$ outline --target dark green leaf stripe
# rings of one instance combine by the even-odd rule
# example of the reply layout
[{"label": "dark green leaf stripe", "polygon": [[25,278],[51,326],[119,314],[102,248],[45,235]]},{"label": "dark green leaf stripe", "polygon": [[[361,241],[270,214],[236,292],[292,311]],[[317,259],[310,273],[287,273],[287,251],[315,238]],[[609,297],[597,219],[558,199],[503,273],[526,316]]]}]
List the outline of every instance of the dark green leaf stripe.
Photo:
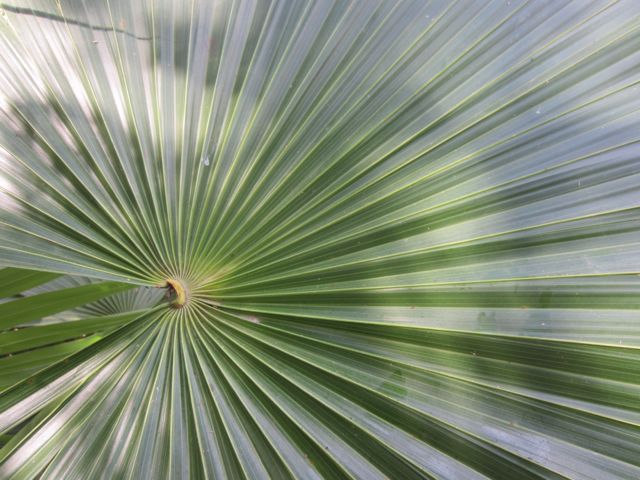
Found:
[{"label": "dark green leaf stripe", "polygon": [[4,298],[10,297],[37,286],[55,279],[59,275],[51,273],[12,268],[4,268],[0,270],[0,292]]},{"label": "dark green leaf stripe", "polygon": [[92,302],[106,296],[129,290],[136,286],[115,282],[102,282],[49,292],[9,301],[0,305],[0,329],[6,329],[62,311]]},{"label": "dark green leaf stripe", "polygon": [[44,346],[100,332],[111,330],[140,316],[142,311],[134,312],[75,320],[39,326],[31,326],[0,333],[0,355],[12,353],[23,352]]}]

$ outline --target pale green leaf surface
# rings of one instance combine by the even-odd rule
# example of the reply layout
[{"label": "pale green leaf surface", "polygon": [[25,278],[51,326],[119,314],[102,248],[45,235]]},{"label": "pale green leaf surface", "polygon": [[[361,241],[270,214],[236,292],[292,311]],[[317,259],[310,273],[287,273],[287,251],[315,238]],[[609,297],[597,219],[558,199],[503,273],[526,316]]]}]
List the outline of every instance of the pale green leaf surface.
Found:
[{"label": "pale green leaf surface", "polygon": [[45,346],[29,352],[20,352],[16,354],[8,354],[0,359],[0,389],[4,389],[29,377],[36,372],[43,369],[88,346],[95,342],[97,338],[92,337],[85,339],[71,340],[65,339],[65,343],[59,343],[49,346]]}]

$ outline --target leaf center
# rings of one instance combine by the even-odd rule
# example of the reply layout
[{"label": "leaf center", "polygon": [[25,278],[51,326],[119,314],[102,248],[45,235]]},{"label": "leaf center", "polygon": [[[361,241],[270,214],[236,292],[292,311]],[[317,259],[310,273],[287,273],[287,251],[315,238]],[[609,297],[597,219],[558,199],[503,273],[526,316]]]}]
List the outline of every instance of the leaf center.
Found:
[{"label": "leaf center", "polygon": [[182,308],[186,303],[188,299],[188,292],[186,288],[182,282],[178,280],[174,279],[167,279],[165,285],[168,289],[167,293],[170,299],[172,299],[171,304],[174,308]]}]

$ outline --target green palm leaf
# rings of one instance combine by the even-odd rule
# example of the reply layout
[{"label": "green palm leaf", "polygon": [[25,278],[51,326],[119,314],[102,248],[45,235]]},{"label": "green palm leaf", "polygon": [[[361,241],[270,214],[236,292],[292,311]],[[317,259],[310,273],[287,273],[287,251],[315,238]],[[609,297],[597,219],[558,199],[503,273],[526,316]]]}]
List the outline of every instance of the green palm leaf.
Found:
[{"label": "green palm leaf", "polygon": [[[0,334],[0,352],[29,352],[2,359],[7,378],[0,394],[0,432],[7,443],[0,452],[1,478],[593,478],[640,477],[640,52],[640,6],[637,2],[415,1],[123,1],[92,2],[35,0],[0,4],[0,265],[1,296],[25,295],[0,304],[0,327],[26,326]],[[130,290],[95,302],[105,294]]]}]

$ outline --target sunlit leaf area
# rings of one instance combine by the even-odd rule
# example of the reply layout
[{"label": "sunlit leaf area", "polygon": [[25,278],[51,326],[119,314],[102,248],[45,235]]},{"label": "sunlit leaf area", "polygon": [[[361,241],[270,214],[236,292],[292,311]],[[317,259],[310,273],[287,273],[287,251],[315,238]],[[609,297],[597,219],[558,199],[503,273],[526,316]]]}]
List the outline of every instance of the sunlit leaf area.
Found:
[{"label": "sunlit leaf area", "polygon": [[623,0],[0,0],[0,479],[92,480],[97,479],[316,479],[407,480],[640,479],[640,1]]}]

